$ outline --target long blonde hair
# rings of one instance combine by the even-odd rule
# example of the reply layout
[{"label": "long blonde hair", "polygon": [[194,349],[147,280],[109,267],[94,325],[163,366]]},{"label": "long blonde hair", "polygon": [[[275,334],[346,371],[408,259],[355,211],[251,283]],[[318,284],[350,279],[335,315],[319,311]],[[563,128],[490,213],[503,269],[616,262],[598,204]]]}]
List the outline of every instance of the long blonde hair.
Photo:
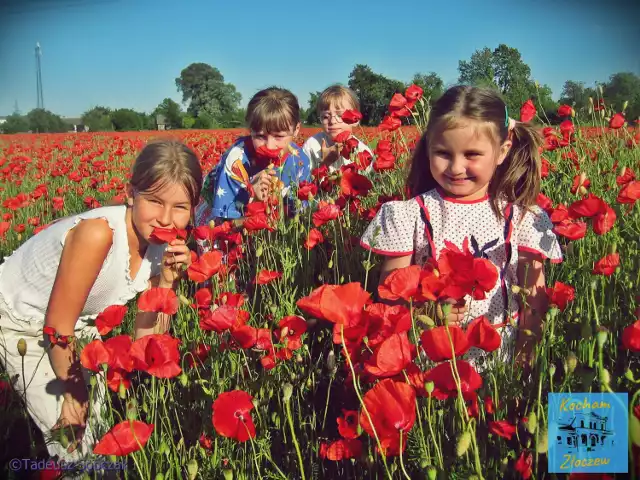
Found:
[{"label": "long blonde hair", "polygon": [[412,198],[439,186],[431,173],[429,155],[429,145],[435,135],[455,126],[466,118],[485,123],[486,131],[497,145],[504,143],[509,137],[512,141],[512,146],[502,164],[498,166],[490,183],[488,191],[494,212],[501,218],[502,214],[498,204],[501,200],[517,204],[526,208],[534,205],[540,190],[540,180],[541,164],[539,148],[542,142],[540,135],[534,127],[527,123],[516,122],[514,128],[509,130],[506,104],[497,93],[489,89],[469,86],[455,86],[446,91],[433,106],[426,130],[418,142],[412,156],[406,186]]}]

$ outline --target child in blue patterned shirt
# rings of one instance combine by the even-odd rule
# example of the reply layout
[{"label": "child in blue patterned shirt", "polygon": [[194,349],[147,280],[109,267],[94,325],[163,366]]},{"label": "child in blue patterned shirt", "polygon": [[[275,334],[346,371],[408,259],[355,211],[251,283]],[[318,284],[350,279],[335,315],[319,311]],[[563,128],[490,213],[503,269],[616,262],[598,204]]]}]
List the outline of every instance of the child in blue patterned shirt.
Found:
[{"label": "child in blue patterned shirt", "polygon": [[212,169],[205,179],[202,194],[202,199],[196,210],[196,225],[207,225],[212,219],[216,224],[226,220],[234,220],[236,224],[241,224],[247,204],[254,200],[265,201],[274,184],[285,199],[285,205],[290,212],[294,211],[293,203],[295,198],[290,188],[304,181],[311,181],[309,158],[293,141],[300,129],[300,108],[296,97],[288,90],[275,87],[271,87],[257,93],[250,101],[247,108],[246,119],[251,135],[239,138],[223,155],[217,166]]}]

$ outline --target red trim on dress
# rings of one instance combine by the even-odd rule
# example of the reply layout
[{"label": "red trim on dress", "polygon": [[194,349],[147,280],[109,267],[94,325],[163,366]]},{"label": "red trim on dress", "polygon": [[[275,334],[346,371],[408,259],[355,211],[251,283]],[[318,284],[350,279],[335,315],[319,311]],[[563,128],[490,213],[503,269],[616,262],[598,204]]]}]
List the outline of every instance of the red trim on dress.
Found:
[{"label": "red trim on dress", "polygon": [[436,187],[436,190],[439,196],[445,201],[453,203],[464,204],[472,204],[481,203],[489,199],[488,193],[481,198],[473,200],[465,200],[450,196],[440,187]]},{"label": "red trim on dress", "polygon": [[364,248],[373,252],[377,254],[394,257],[406,256],[411,255],[415,252],[414,251],[402,252],[395,252],[382,250],[372,247],[365,243],[361,240],[360,245]]}]

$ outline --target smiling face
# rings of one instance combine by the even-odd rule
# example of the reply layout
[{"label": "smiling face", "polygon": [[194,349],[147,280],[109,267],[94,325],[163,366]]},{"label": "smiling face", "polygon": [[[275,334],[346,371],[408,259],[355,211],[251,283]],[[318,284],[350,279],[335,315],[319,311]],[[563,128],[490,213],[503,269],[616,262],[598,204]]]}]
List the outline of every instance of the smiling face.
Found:
[{"label": "smiling face", "polygon": [[262,147],[272,150],[278,150],[280,151],[287,147],[293,141],[295,136],[299,133],[300,125],[298,122],[294,129],[274,132],[269,132],[262,130],[256,132],[252,131],[251,134],[251,139],[254,149],[257,150]]},{"label": "smiling face", "polygon": [[131,184],[127,184],[126,191],[127,201],[131,208],[132,223],[141,240],[148,244],[153,228],[184,229],[188,226],[191,215],[192,205],[186,190],[183,186],[175,183],[167,183],[157,188],[153,188],[143,192],[135,192]]},{"label": "smiling face", "polygon": [[487,193],[490,182],[498,166],[502,164],[511,146],[511,142],[507,141],[497,146],[489,133],[490,126],[474,120],[465,120],[455,127],[447,129],[436,134],[429,143],[429,157],[431,174],[438,184],[450,195],[462,200],[476,200],[484,197]]}]

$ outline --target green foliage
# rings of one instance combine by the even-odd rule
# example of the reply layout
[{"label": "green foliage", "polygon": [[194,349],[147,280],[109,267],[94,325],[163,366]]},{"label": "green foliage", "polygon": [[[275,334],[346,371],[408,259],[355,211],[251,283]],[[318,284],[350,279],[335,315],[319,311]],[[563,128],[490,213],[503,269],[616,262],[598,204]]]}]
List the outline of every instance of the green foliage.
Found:
[{"label": "green foliage", "polygon": [[123,108],[114,111],[111,115],[111,120],[116,131],[138,131],[144,129],[146,123],[144,115],[137,112],[131,109]]},{"label": "green foliage", "polygon": [[61,117],[45,109],[34,109],[27,114],[27,120],[29,124],[29,129],[35,133],[59,133],[68,131],[69,127],[64,122]]},{"label": "green foliage", "polygon": [[606,104],[618,112],[622,110],[625,100],[629,102],[626,112],[626,118],[630,121],[634,120],[640,117],[640,76],[630,72],[620,72],[611,76],[608,82],[603,86],[603,94]]},{"label": "green foliage", "polygon": [[308,102],[309,108],[306,110],[305,115],[302,119],[303,123],[310,125],[320,125],[321,122],[317,112],[317,102],[322,92],[318,91],[314,92],[309,92],[310,97]]},{"label": "green foliage", "polygon": [[215,122],[211,115],[205,112],[204,112],[196,118],[193,124],[193,129],[210,129],[214,128],[214,124]]},{"label": "green foliage", "polygon": [[572,106],[577,113],[587,115],[589,110],[590,104],[589,98],[596,99],[598,95],[595,89],[591,88],[586,88],[584,82],[579,82],[568,80],[564,84],[559,103]]},{"label": "green foliage", "polygon": [[183,95],[183,103],[189,102],[188,113],[195,117],[200,117],[202,113],[206,113],[215,123],[229,118],[239,107],[242,97],[233,84],[224,82],[224,78],[220,71],[216,68],[204,63],[192,63],[182,71],[179,77],[175,79],[176,87]]},{"label": "green foliage", "polygon": [[395,93],[403,93],[405,89],[405,84],[397,80],[389,79],[382,75],[376,73],[367,65],[357,64],[349,75],[349,86],[356,94],[360,100],[361,110],[363,116],[362,125],[375,125],[379,124],[386,114],[389,101]]},{"label": "green foliage", "polygon": [[428,99],[430,104],[433,104],[444,92],[444,82],[435,72],[431,72],[428,74],[416,73],[413,78],[411,83],[421,87],[423,90],[423,96],[426,100]]},{"label": "green foliage", "polygon": [[186,129],[190,129],[194,126],[196,119],[190,115],[186,114],[185,114],[182,119],[182,128]]},{"label": "green foliage", "polygon": [[166,122],[166,128],[171,129],[176,129],[183,128],[183,120],[182,122],[183,113],[179,104],[170,98],[165,98],[156,108],[153,113],[153,120],[154,124],[153,128],[156,128],[156,115],[163,115]]},{"label": "green foliage", "polygon": [[26,117],[15,113],[6,118],[6,122],[0,125],[0,132],[2,133],[11,134],[29,132],[29,123]]},{"label": "green foliage", "polygon": [[88,126],[90,131],[113,131],[114,127],[111,118],[111,109],[100,106],[95,106],[84,113],[81,117],[84,125]]}]

